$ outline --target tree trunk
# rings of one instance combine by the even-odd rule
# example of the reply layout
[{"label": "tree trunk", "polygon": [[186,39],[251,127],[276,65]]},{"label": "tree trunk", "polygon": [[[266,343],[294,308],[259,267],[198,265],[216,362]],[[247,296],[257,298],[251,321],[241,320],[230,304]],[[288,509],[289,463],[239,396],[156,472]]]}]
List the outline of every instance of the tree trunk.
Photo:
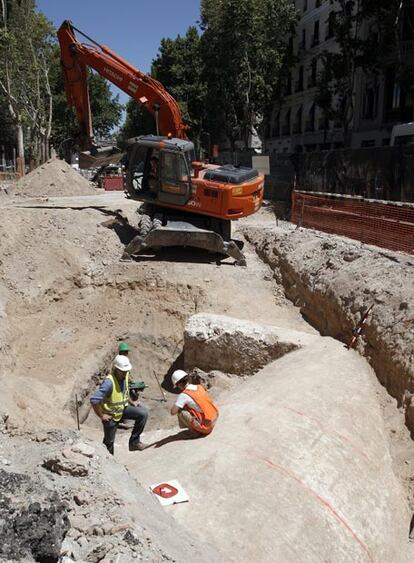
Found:
[{"label": "tree trunk", "polygon": [[18,168],[19,173],[23,176],[25,173],[24,147],[24,141],[23,126],[19,121],[16,125],[17,148]]},{"label": "tree trunk", "polygon": [[49,160],[50,158],[50,146],[49,137],[46,135],[45,134],[44,141],[44,147],[45,161]]}]

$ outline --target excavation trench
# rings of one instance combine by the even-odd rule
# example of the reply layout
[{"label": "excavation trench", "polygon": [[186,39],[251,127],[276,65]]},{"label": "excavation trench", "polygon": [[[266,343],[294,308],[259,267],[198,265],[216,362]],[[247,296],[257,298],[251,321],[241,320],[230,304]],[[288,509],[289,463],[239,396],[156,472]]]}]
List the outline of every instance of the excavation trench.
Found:
[{"label": "excavation trench", "polygon": [[[89,209],[81,213],[64,211],[20,210],[9,227],[16,237],[27,236],[21,243],[21,269],[16,274],[12,243],[6,249],[2,272],[10,279],[7,309],[10,332],[7,336],[7,355],[14,383],[3,401],[29,433],[40,428],[75,428],[75,395],[84,417],[90,395],[106,374],[121,340],[130,342],[134,378],[148,384],[141,397],[151,412],[144,440],[164,444],[133,455],[128,452],[128,433],[117,435],[115,459],[127,465],[130,474],[145,487],[165,479],[178,478],[188,491],[192,502],[174,508],[173,516],[185,527],[187,534],[217,547],[223,560],[317,561],[324,558],[339,561],[403,561],[402,556],[392,557],[393,551],[406,540],[408,525],[399,488],[391,470],[383,424],[366,362],[330,338],[323,339],[302,318],[283,294],[282,283],[290,300],[307,299],[306,317],[322,332],[347,340],[352,322],[370,299],[359,301],[347,325],[338,315],[338,331],[332,327],[337,310],[327,313],[322,310],[330,301],[311,301],[311,291],[292,289],[318,276],[283,266],[260,232],[253,236],[250,226],[246,232],[266,264],[246,245],[248,268],[235,268],[228,263],[217,266],[197,252],[172,253],[169,261],[162,255],[129,264],[118,263],[123,247],[119,235],[102,226],[102,213]],[[177,435],[176,420],[170,415],[152,371],[156,373],[171,404],[173,397],[168,384],[172,369],[183,366],[184,331],[187,320],[200,312],[235,319],[236,341],[222,337],[222,347],[204,348],[205,354],[198,354],[197,344],[190,367],[208,384],[220,408],[220,420],[211,437],[197,441],[163,441],[164,437]],[[281,345],[253,348],[252,341],[237,332],[245,321],[276,326],[287,338]],[[82,436],[102,440],[99,420],[91,413],[82,426]],[[49,229],[44,233],[24,232],[28,213],[33,213],[33,222]],[[306,253],[324,255],[308,239]],[[287,240],[286,257],[301,242]],[[53,264],[45,282],[42,277],[44,264]],[[327,259],[315,268],[323,279]],[[305,334],[292,340],[289,330]],[[237,360],[230,354],[234,347],[240,355]],[[276,285],[267,263],[278,276]],[[378,483],[391,483],[389,492]],[[347,288],[345,300],[356,290]],[[333,272],[337,260],[330,256]],[[384,298],[377,290],[375,299]]]},{"label": "excavation trench", "polygon": [[355,347],[369,361],[381,383],[404,410],[407,427],[414,433],[414,361],[414,311],[413,304],[414,290],[412,282],[414,271],[414,259],[407,256],[384,252],[372,247],[365,247],[345,239],[304,230],[293,230],[285,224],[285,228],[261,229],[249,228],[245,229],[246,238],[254,245],[259,256],[273,269],[275,280],[283,286],[286,297],[299,307],[304,318],[323,335],[331,336],[348,345],[365,312],[373,306],[364,324],[362,334]]}]

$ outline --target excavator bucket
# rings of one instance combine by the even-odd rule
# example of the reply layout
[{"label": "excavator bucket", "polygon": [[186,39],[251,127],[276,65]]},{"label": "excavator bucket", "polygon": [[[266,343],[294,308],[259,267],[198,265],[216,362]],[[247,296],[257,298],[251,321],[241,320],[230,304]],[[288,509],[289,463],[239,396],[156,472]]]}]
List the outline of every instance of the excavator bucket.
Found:
[{"label": "excavator bucket", "polygon": [[95,168],[99,168],[111,164],[115,164],[121,160],[125,154],[118,147],[112,146],[103,147],[88,151],[83,151],[79,153],[79,167],[82,169]]},{"label": "excavator bucket", "polygon": [[206,250],[212,252],[229,256],[235,259],[237,265],[246,266],[246,261],[245,257],[236,243],[232,240],[227,242],[217,233],[213,231],[199,228],[188,222],[176,220],[178,221],[168,221],[166,226],[159,225],[154,228],[147,234],[135,236],[125,249],[123,259],[129,259],[133,256],[152,248],[170,247],[175,246],[194,247]]}]

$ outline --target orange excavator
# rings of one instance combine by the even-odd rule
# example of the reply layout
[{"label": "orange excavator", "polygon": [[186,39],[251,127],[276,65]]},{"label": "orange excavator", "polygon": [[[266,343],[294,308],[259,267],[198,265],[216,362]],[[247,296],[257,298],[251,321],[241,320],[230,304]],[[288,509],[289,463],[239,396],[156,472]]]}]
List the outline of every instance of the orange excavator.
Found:
[{"label": "orange excavator", "polygon": [[[136,68],[105,46],[101,45],[74,27],[70,21],[64,21],[58,31],[66,93],[69,105],[75,109],[79,126],[75,139],[88,167],[115,160],[113,148],[98,147],[94,139],[86,70],[90,67],[128,94],[154,116],[156,130],[154,135],[145,135],[128,140],[125,157],[126,171],[125,191],[128,197],[145,203],[140,208],[141,219],[135,236],[125,249],[123,258],[127,259],[149,248],[158,248],[166,246],[193,246],[233,257],[238,265],[246,265],[245,258],[238,244],[231,239],[231,221],[250,215],[259,210],[263,199],[264,179],[255,169],[223,165],[208,164],[193,160],[194,144],[188,140],[179,105],[159,82]],[[84,37],[88,43],[78,41],[75,31]]]}]

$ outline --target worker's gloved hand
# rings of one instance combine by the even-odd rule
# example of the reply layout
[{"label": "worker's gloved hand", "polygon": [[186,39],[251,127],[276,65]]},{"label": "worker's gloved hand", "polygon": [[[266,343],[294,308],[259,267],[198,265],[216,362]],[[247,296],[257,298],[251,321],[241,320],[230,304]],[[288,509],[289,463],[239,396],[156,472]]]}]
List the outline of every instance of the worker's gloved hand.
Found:
[{"label": "worker's gloved hand", "polygon": [[110,422],[112,419],[112,415],[108,414],[103,414],[101,418],[102,422]]}]

